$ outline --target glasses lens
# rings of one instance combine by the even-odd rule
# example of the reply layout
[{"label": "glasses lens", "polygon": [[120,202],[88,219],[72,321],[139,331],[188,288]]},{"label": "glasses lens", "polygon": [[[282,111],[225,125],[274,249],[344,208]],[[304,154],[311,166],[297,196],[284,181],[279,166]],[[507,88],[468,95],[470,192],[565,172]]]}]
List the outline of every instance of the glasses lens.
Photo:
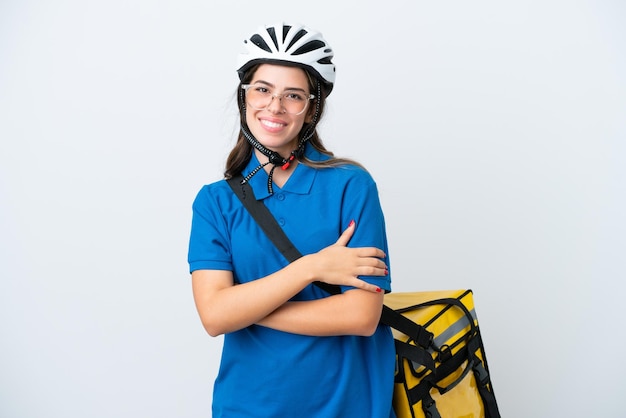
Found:
[{"label": "glasses lens", "polygon": [[271,104],[273,100],[278,100],[287,113],[294,114],[299,114],[304,111],[308,103],[308,97],[303,92],[297,91],[286,91],[279,95],[275,95],[273,91],[262,85],[250,85],[246,90],[246,98],[249,106],[257,110],[264,110]]}]

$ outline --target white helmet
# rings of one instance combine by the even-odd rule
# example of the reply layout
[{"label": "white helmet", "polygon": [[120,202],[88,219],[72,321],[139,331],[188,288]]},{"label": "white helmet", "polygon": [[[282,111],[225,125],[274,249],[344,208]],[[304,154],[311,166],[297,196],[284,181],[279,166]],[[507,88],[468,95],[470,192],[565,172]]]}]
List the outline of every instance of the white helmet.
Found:
[{"label": "white helmet", "polygon": [[299,24],[292,24],[281,23],[271,26],[262,26],[248,38],[244,40],[245,51],[238,55],[237,71],[241,80],[247,70],[254,65],[262,63],[273,63],[297,66],[309,71],[326,85],[329,94],[332,89],[335,79],[335,67],[331,60],[334,55],[332,49],[323,38],[320,32],[311,29]]}]

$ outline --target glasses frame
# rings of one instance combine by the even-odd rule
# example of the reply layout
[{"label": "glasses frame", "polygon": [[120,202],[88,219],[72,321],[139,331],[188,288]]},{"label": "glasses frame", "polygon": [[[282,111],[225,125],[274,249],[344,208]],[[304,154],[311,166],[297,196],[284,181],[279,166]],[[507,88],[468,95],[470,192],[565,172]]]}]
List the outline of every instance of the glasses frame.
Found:
[{"label": "glasses frame", "polygon": [[274,98],[278,98],[281,108],[283,108],[285,112],[291,115],[299,115],[305,112],[307,109],[311,100],[315,99],[316,95],[309,93],[305,105],[301,112],[295,113],[288,112],[286,108],[282,104],[282,99],[286,93],[276,94],[271,94],[271,98],[268,104],[263,108],[258,108],[253,106],[247,102],[247,96],[248,90],[252,87],[256,86],[260,86],[266,88],[270,91],[269,87],[262,84],[242,84],[241,87],[245,93],[246,103],[252,108],[256,110],[267,110],[272,103]]}]

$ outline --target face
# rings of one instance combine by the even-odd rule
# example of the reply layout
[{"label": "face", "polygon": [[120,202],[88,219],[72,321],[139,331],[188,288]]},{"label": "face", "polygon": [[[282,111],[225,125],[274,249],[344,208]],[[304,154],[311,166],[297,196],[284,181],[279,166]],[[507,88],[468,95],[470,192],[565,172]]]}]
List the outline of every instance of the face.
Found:
[{"label": "face", "polygon": [[[255,110],[250,106],[246,106],[246,120],[250,131],[259,142],[267,148],[277,152],[284,157],[297,147],[298,135],[310,112],[311,103],[302,114],[296,115],[285,112],[280,100],[274,98],[265,110]],[[261,83],[276,94],[280,94],[287,90],[302,90],[307,96],[310,92],[307,75],[303,69],[295,67],[266,64],[262,64],[255,72],[249,84]]]}]

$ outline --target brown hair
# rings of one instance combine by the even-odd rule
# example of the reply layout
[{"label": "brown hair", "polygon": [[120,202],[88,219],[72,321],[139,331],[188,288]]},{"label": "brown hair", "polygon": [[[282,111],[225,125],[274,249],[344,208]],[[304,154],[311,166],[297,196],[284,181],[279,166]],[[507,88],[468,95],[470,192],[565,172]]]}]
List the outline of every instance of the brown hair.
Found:
[{"label": "brown hair", "polygon": [[[240,128],[236,144],[231,151],[227,159],[224,174],[225,178],[229,179],[240,173],[245,167],[252,157],[253,147],[247,140]],[[311,137],[308,141],[316,150],[325,155],[331,158],[324,161],[312,161],[303,156],[300,158],[300,162],[308,166],[316,168],[324,168],[341,166],[346,165],[355,165],[365,169],[361,164],[351,159],[335,157],[333,153],[326,149],[318,133],[316,127]],[[249,82],[252,78],[259,64],[249,69],[241,79],[241,81],[237,88],[237,101],[240,117],[240,124],[245,124],[244,101],[245,99],[241,85]],[[319,105],[318,121],[312,123],[318,123],[321,119],[324,111],[326,98],[328,94],[328,90],[320,83],[322,92],[321,97],[316,97],[308,111],[311,115],[315,110],[316,105]],[[309,72],[305,70],[309,81],[309,86],[311,91],[315,91],[318,82]],[[301,129],[300,134],[306,131],[310,123],[305,123]]]}]

